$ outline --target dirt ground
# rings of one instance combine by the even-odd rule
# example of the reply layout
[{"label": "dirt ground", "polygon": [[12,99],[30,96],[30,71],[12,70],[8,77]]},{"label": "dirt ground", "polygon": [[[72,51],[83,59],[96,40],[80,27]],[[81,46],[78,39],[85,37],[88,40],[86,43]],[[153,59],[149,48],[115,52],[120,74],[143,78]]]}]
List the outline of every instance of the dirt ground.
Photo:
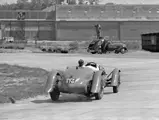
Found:
[{"label": "dirt ground", "polygon": [[19,100],[28,98],[37,96],[38,95],[43,95],[45,94],[43,88],[44,90],[44,86],[43,85],[47,79],[48,75],[48,71],[45,70],[40,68],[25,67],[16,65],[2,64],[0,64],[0,103],[15,102],[15,100]]},{"label": "dirt ground", "polygon": [[50,71],[52,68],[59,69],[63,69],[67,66],[77,64],[77,61],[82,58],[86,61],[93,61],[108,67],[109,68],[116,67],[121,69],[121,84],[120,88],[119,93],[116,94],[112,93],[112,88],[106,88],[103,99],[98,101],[96,100],[87,100],[85,97],[77,95],[61,95],[59,102],[53,103],[48,95],[44,96],[37,96],[37,97],[19,101],[15,104],[0,104],[0,120],[36,120],[34,119],[42,120],[46,120],[50,119],[55,120],[82,120],[80,119],[87,120],[140,120],[155,120],[159,119],[159,82],[158,78],[159,78],[158,70],[159,72],[159,53],[152,53],[140,51],[135,52],[130,52],[123,55],[119,54],[117,55],[113,54],[103,55],[79,54],[46,54],[38,53],[40,54],[30,53],[0,54],[0,63],[4,63],[15,64],[33,67],[40,67]]}]

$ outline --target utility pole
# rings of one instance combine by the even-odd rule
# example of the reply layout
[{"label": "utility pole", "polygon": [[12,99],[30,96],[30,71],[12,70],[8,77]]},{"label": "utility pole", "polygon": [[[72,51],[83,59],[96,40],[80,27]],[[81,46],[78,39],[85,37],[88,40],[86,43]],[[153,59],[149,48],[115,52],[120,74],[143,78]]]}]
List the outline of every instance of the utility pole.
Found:
[{"label": "utility pole", "polygon": [[18,14],[17,18],[19,25],[18,35],[17,36],[16,35],[17,39],[21,40],[25,40],[25,12],[20,12],[22,11],[18,12]]},{"label": "utility pole", "polygon": [[55,23],[55,29],[54,27],[55,31],[54,29],[55,33],[55,37],[54,37],[56,41],[57,39],[57,2],[58,4],[57,0],[55,0],[54,4],[55,8],[55,16],[54,23],[55,21],[54,25]]}]

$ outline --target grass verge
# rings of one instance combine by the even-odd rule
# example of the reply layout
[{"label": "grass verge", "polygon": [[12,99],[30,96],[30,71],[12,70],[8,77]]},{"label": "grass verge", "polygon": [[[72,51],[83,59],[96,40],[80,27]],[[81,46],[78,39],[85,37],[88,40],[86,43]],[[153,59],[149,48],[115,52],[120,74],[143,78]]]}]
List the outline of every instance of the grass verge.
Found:
[{"label": "grass verge", "polygon": [[45,94],[44,91],[44,85],[47,78],[48,73],[49,72],[43,69],[39,68],[24,67],[16,65],[0,64],[0,103],[6,103],[11,102],[11,99],[9,98],[12,98],[16,100],[25,99],[30,97],[34,97],[38,95],[42,95]]},{"label": "grass verge", "polygon": [[[36,45],[35,44],[33,41],[30,41],[25,48],[25,49],[22,50],[18,49],[6,49],[2,48],[0,49],[0,53],[16,53],[20,52],[39,53],[45,52],[54,53],[87,53],[87,49],[91,41],[41,41],[43,42],[39,41],[38,41]],[[130,50],[141,50],[141,41],[137,40],[129,40],[125,41],[112,41],[115,42],[121,42],[125,44],[126,44],[126,45],[129,51]]]}]

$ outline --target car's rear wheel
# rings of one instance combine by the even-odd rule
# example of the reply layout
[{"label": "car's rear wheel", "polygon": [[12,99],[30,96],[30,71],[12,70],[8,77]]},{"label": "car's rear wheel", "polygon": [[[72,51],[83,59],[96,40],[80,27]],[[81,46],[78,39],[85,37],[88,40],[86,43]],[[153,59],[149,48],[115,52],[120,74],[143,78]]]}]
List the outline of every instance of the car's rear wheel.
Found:
[{"label": "car's rear wheel", "polygon": [[50,91],[50,96],[53,101],[57,101],[59,99],[60,93],[58,89],[56,88],[55,87],[51,93]]},{"label": "car's rear wheel", "polygon": [[102,99],[104,93],[104,89],[102,85],[101,84],[100,91],[97,93],[95,93],[95,99],[98,100]]}]

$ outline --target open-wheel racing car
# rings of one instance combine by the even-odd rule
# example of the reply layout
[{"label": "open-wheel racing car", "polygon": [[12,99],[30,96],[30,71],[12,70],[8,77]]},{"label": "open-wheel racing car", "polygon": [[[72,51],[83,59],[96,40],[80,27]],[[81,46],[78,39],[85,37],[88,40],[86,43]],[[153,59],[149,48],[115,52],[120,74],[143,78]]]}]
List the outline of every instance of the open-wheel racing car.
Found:
[{"label": "open-wheel racing car", "polygon": [[[60,92],[65,93],[71,93],[85,95],[85,96],[90,98],[95,97],[96,100],[100,100],[103,96],[105,86],[106,87],[113,87],[113,92],[117,94],[120,83],[120,70],[116,68],[114,68],[108,73],[105,68],[101,65],[96,64],[98,63],[93,62],[89,62],[84,65],[83,66],[79,64],[79,66],[73,66],[67,67],[64,71],[56,70],[52,70],[49,74],[48,78],[45,85],[45,92],[47,92],[49,93],[51,98],[53,101],[57,101],[59,99],[60,93]],[[80,59],[79,62],[80,64]]]}]

